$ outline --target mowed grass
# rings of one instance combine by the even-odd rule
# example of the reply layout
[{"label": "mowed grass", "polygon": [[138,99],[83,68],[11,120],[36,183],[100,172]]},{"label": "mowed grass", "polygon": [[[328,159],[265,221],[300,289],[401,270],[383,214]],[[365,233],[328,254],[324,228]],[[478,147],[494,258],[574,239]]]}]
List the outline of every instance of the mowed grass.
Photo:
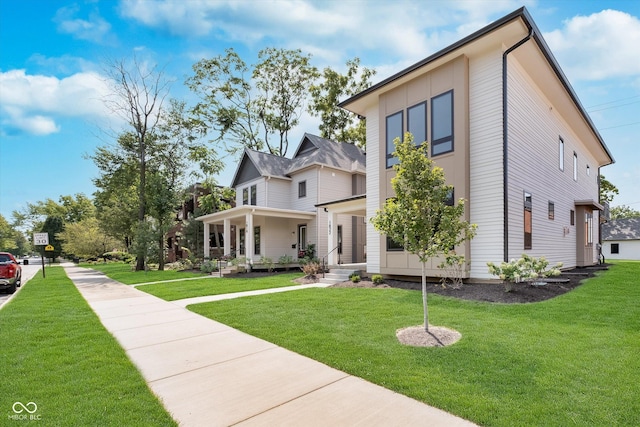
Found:
[{"label": "mowed grass", "polygon": [[163,299],[170,301],[194,297],[225,294],[256,290],[284,287],[296,285],[293,280],[304,275],[299,273],[289,273],[277,274],[270,276],[250,278],[237,277],[221,278],[211,278],[195,280],[189,280],[177,282],[161,283],[138,286],[138,289]]},{"label": "mowed grass", "polygon": [[486,426],[640,426],[640,278],[640,262],[620,262],[600,276],[589,280],[572,292],[542,303],[512,305],[474,302],[429,295],[430,320],[432,324],[450,327],[462,333],[461,341],[447,348],[414,348],[400,345],[395,336],[396,329],[421,324],[422,305],[420,292],[395,289],[332,288],[307,290],[189,306],[191,310],[347,372]]},{"label": "mowed grass", "polygon": [[17,296],[0,311],[0,417],[4,420],[0,425],[22,425],[19,420],[8,418],[15,414],[12,408],[16,401],[26,405],[32,401],[38,406],[34,415],[23,411],[21,415],[38,417],[35,422],[40,425],[71,426],[175,426],[176,424],[150,390],[141,375],[127,357],[124,351],[107,331],[59,266],[47,269],[46,279],[38,275],[27,283]]},{"label": "mowed grass", "polygon": [[156,270],[142,271],[132,271],[130,264],[118,262],[112,263],[102,263],[90,264],[86,263],[80,264],[80,267],[90,268],[102,272],[111,278],[125,284],[136,284],[166,280],[170,280],[199,277],[207,277],[205,273],[168,270],[160,271]]}]

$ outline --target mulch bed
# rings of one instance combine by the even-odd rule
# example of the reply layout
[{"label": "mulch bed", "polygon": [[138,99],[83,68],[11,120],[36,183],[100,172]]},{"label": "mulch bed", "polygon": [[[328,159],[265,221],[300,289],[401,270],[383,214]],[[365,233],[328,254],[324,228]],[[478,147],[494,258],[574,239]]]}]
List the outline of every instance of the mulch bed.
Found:
[{"label": "mulch bed", "polygon": [[[427,283],[427,292],[469,300],[504,303],[528,303],[546,300],[568,292],[581,285],[582,281],[595,275],[595,272],[609,268],[605,265],[587,268],[578,268],[564,272],[560,276],[553,278],[545,285],[537,286],[526,283],[517,284],[512,292],[506,292],[504,285],[491,283],[465,283],[460,289],[455,289],[448,285],[444,287],[439,283]],[[421,282],[386,279],[383,285],[376,285],[367,279],[356,283],[346,281],[332,286],[336,287],[398,288],[421,291]]]}]

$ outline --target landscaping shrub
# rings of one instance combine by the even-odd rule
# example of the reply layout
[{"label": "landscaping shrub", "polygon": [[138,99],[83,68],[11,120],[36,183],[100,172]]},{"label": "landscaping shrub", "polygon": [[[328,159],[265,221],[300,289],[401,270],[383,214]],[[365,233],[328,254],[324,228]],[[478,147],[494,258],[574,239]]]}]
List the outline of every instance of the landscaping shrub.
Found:
[{"label": "landscaping shrub", "polygon": [[487,264],[490,273],[500,278],[505,283],[505,292],[510,292],[514,289],[514,285],[521,282],[537,281],[538,278],[541,278],[559,275],[563,263],[557,263],[555,267],[547,270],[548,262],[544,256],[537,259],[524,253],[519,260],[512,259],[509,263],[503,262],[499,265],[489,262]]},{"label": "landscaping shrub", "polygon": [[360,282],[361,278],[359,275],[354,273],[355,274],[350,275],[349,279],[354,283],[356,283]]},{"label": "landscaping shrub", "polygon": [[259,264],[261,264],[266,267],[269,272],[273,272],[275,265],[272,259],[268,257],[262,256],[259,261]]},{"label": "landscaping shrub", "polygon": [[372,274],[372,282],[377,285],[380,285],[384,283],[384,279],[382,275],[378,274],[374,274],[373,276]]},{"label": "landscaping shrub", "polygon": [[215,260],[207,260],[201,264],[200,270],[205,273],[211,273],[217,271],[218,271],[218,262]]},{"label": "landscaping shrub", "polygon": [[301,268],[306,277],[313,277],[317,275],[321,270],[321,265],[316,262],[309,262],[304,264],[303,265],[302,263]]}]

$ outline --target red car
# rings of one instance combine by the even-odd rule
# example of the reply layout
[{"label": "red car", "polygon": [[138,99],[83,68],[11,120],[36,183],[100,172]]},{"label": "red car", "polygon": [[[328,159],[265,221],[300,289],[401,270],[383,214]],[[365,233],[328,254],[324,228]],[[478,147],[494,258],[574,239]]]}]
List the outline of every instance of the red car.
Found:
[{"label": "red car", "polygon": [[22,270],[20,265],[14,256],[10,253],[4,252],[0,252],[0,290],[8,290],[9,293],[14,293],[21,283],[21,278]]}]

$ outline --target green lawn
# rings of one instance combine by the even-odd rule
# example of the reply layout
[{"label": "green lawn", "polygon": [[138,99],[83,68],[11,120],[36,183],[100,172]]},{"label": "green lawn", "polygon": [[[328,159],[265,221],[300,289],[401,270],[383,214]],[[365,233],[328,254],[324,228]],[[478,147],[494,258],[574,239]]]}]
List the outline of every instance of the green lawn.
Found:
[{"label": "green lawn", "polygon": [[131,264],[116,262],[114,263],[100,263],[92,264],[86,263],[80,264],[80,267],[90,268],[104,273],[111,278],[125,284],[135,284],[165,280],[171,280],[206,276],[204,273],[169,270],[161,271],[154,270],[148,271],[131,271]]},{"label": "green lawn", "polygon": [[189,306],[194,311],[352,374],[448,411],[483,425],[500,426],[587,426],[640,426],[640,262],[620,262],[603,275],[590,279],[582,286],[567,294],[542,303],[513,305],[472,302],[433,295],[429,296],[431,323],[457,329],[464,337],[456,344],[446,348],[414,348],[400,345],[394,336],[397,329],[422,323],[422,306],[420,292],[395,289],[332,288],[307,290]]},{"label": "green lawn", "polygon": [[32,414],[25,412],[19,415],[36,418],[38,425],[49,426],[175,426],[176,424],[164,409],[114,338],[107,331],[60,267],[52,267],[47,270],[46,279],[38,275],[27,283],[17,296],[0,311],[0,413],[1,425],[24,425],[19,421],[10,417],[16,415],[12,409],[14,403],[21,402],[32,410],[37,404],[37,411]]},{"label": "green lawn", "polygon": [[175,282],[152,284],[139,286],[138,289],[161,298],[169,301],[200,296],[215,295],[247,291],[292,286],[297,284],[293,280],[304,275],[299,272],[295,273],[287,273],[255,278],[232,277],[226,278],[213,278]]}]

